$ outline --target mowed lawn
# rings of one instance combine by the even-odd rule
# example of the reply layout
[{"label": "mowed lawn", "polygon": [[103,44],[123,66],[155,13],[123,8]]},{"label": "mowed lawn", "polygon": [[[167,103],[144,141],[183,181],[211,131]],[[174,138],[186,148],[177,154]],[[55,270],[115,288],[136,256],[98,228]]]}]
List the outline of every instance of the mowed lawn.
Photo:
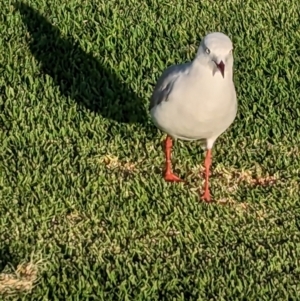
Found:
[{"label": "mowed lawn", "polygon": [[[83,0],[28,0],[24,2],[1,0],[0,72],[0,299],[15,293],[13,300],[164,300],[168,301],[187,300],[300,300],[300,202],[299,197],[300,149],[300,29],[298,0],[234,1],[100,0],[89,1]],[[198,142],[175,142],[173,159],[175,172],[187,180],[186,184],[166,184],[161,177],[164,164],[162,141],[165,136],[152,124],[148,110],[150,96],[157,79],[168,65],[192,60],[202,37],[210,31],[222,31],[231,37],[234,44],[235,76],[239,107],[237,119],[227,132],[217,140],[213,153],[211,184],[214,203],[207,206],[198,199],[203,183],[203,153]]]}]

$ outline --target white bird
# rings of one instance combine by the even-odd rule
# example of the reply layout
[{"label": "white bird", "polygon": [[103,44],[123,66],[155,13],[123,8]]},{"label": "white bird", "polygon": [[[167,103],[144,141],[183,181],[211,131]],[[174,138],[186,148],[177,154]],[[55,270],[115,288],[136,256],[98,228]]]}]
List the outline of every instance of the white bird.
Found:
[{"label": "white bird", "polygon": [[174,65],[166,69],[159,79],[156,85],[151,98],[150,107],[151,116],[154,124],[161,130],[168,134],[165,141],[165,151],[166,167],[164,179],[171,182],[178,182],[183,181],[171,171],[171,161],[172,139],[193,140],[201,140],[206,151],[205,166],[205,182],[204,193],[202,197],[204,201],[210,202],[211,198],[209,188],[209,171],[211,163],[211,150],[216,140],[232,123],[236,117],[237,109],[237,101],[235,88],[233,80],[233,46],[229,36],[219,32],[214,32],[205,36],[201,42],[194,60],[188,63],[179,65]]}]

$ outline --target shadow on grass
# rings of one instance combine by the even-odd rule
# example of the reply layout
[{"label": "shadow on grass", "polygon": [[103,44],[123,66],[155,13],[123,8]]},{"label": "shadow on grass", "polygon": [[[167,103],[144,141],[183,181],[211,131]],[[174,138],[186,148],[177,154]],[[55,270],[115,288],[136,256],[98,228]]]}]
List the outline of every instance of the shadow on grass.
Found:
[{"label": "shadow on grass", "polygon": [[59,30],[37,11],[24,3],[20,2],[14,6],[16,6],[22,17],[24,24],[26,25],[31,37],[29,44],[30,50],[37,61],[41,63],[42,71],[52,77],[55,83],[59,86],[61,93],[74,99],[78,104],[83,105],[90,110],[100,114],[104,117],[122,123],[138,123],[143,125],[147,123],[147,115],[144,104],[130,88],[121,82],[117,75],[108,67],[104,66],[91,55],[87,53],[79,46],[77,41],[71,38],[63,38]]},{"label": "shadow on grass", "polygon": [[1,273],[3,269],[7,267],[9,265],[14,265],[14,264],[18,263],[18,261],[17,256],[14,256],[11,252],[9,246],[9,245],[4,244],[0,246],[0,273]]}]

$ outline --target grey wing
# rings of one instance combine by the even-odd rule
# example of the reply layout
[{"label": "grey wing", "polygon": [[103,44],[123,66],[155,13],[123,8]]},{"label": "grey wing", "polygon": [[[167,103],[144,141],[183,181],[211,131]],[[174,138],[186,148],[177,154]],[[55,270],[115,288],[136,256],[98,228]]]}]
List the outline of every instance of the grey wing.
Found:
[{"label": "grey wing", "polygon": [[164,101],[168,101],[168,98],[172,90],[174,84],[180,75],[185,72],[186,68],[188,64],[184,64],[186,65],[174,65],[168,68],[164,71],[162,75],[159,79],[156,85],[150,100],[150,104],[149,108],[150,110],[156,106]]}]

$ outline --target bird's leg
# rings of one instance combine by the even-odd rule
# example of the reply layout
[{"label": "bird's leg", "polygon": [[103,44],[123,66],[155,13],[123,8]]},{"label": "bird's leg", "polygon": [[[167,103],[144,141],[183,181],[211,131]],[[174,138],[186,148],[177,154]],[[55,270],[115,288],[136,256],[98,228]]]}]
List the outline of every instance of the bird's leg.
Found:
[{"label": "bird's leg", "polygon": [[205,162],[204,161],[205,167],[205,180],[204,193],[202,197],[203,200],[210,203],[211,199],[209,188],[209,178],[211,162],[211,149],[208,149],[206,153]]},{"label": "bird's leg", "polygon": [[169,182],[184,182],[179,177],[172,172],[171,163],[171,153],[173,144],[172,139],[168,134],[165,141],[165,151],[166,167],[164,177],[165,180]]}]

